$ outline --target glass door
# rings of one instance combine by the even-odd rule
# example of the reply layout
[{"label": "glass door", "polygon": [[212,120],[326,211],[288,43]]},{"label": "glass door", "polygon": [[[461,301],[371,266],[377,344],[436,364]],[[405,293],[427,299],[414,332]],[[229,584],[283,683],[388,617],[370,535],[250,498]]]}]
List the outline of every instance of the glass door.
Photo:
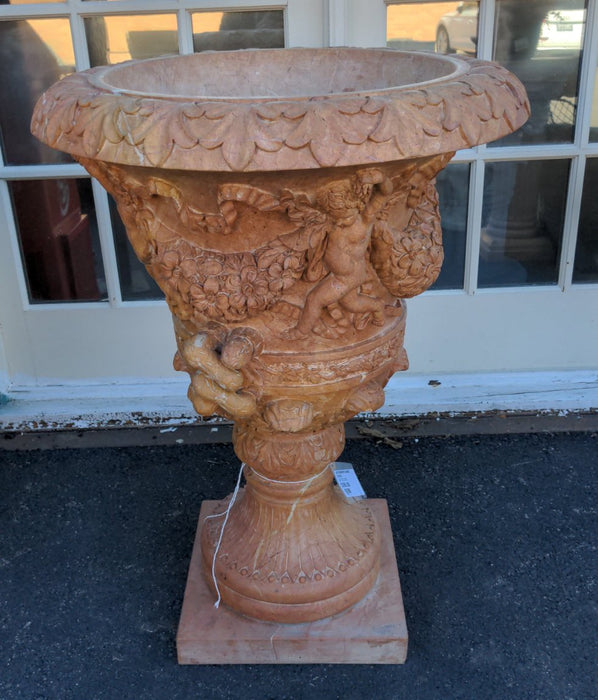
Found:
[{"label": "glass door", "polygon": [[176,53],[260,47],[321,46],[324,42],[324,0],[281,0],[275,1],[221,0],[218,4],[201,0],[154,0],[148,4],[130,0],[65,0],[61,2],[14,0],[0,5],[0,50],[4,69],[0,78],[0,277],[2,284],[0,323],[9,385],[64,385],[125,380],[138,381],[174,375],[171,365],[174,343],[169,315],[163,296],[132,252],[113,201],[98,183],[66,155],[41,145],[28,133],[32,110],[39,95],[56,80],[74,71],[105,64]]},{"label": "glass door", "polygon": [[581,369],[596,368],[598,333],[598,212],[595,195],[598,172],[598,3],[594,0],[570,0],[439,2],[412,0],[370,3],[366,0],[351,0],[344,41],[358,45],[383,45],[400,50],[426,51],[496,60],[516,74],[526,85],[533,113],[527,124],[516,133],[491,144],[459,152],[438,180],[446,253],[443,272],[431,291],[411,301],[406,343],[413,372],[485,372]]}]

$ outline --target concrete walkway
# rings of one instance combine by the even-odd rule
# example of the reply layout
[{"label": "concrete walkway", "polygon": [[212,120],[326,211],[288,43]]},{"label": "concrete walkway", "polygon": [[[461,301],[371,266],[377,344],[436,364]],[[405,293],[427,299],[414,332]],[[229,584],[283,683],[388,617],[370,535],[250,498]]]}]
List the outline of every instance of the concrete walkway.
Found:
[{"label": "concrete walkway", "polygon": [[353,462],[369,496],[388,498],[410,635],[410,646],[406,666],[177,666],[174,641],[199,506],[204,498],[220,498],[232,490],[239,465],[229,445],[209,445],[0,452],[0,699],[188,699],[342,699],[595,700],[598,696],[598,437],[595,433],[405,439],[400,448],[372,441],[349,441],[342,460]]}]

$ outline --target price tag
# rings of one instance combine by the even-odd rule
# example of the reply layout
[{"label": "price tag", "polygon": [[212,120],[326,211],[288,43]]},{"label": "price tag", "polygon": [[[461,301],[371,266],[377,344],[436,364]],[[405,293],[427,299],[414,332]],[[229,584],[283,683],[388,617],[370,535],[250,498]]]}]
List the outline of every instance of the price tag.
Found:
[{"label": "price tag", "polygon": [[355,472],[352,464],[336,462],[331,465],[337,483],[346,498],[361,499],[365,499],[366,495]]}]

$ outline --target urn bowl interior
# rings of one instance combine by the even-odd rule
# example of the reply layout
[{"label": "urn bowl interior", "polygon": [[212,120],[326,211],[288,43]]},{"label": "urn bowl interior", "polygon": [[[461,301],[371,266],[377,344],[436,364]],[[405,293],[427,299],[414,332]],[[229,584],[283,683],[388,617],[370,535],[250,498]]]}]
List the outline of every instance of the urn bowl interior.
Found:
[{"label": "urn bowl interior", "polygon": [[178,100],[244,100],[313,97],[352,93],[369,93],[424,85],[457,77],[463,70],[458,61],[449,57],[430,54],[397,52],[392,50],[339,48],[335,49],[249,50],[226,52],[209,52],[184,56],[176,56],[132,62],[109,67],[95,76],[94,82],[114,92]]}]

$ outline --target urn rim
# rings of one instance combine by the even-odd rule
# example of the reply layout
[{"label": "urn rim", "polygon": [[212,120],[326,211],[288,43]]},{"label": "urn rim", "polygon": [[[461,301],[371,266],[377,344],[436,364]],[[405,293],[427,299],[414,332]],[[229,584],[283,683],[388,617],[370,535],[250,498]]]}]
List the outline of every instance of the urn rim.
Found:
[{"label": "urn rim", "polygon": [[[366,165],[449,153],[503,137],[523,125],[531,113],[525,89],[514,75],[497,64],[464,56],[450,57],[388,49],[332,48],[328,49],[258,49],[230,52],[220,52],[134,61],[71,74],[45,92],[38,101],[32,117],[32,132],[42,141],[79,159],[95,159],[124,165],[198,171],[231,172],[279,171]],[[232,100],[224,94],[193,98],[186,94],[174,96],[133,89],[140,85],[108,85],[119,77],[163,71],[171,65],[187,66],[199,62],[246,61],[251,65],[277,55],[288,66],[298,56],[329,56],[332,63],[340,56],[352,56],[354,66],[374,59],[388,70],[388,82],[393,83],[399,69],[391,66],[408,60],[425,68],[420,81],[387,87],[374,80],[371,90],[361,81],[353,82],[353,92],[338,92],[338,82],[330,82],[331,94],[269,96],[243,94]],[[303,92],[301,83],[295,92]]]},{"label": "urn rim", "polygon": [[[232,51],[208,51],[187,55],[163,56],[140,60],[133,60],[101,67],[90,76],[90,83],[105,91],[146,99],[156,99],[177,102],[223,102],[246,103],[330,100],[355,96],[391,94],[399,90],[422,89],[458,79],[467,72],[467,65],[457,57],[426,52],[413,52],[382,48],[333,47],[329,48],[306,48],[244,49]],[[367,63],[368,58],[377,61],[376,68],[382,73],[374,76],[344,75],[308,74],[310,90],[295,88],[293,82],[301,77],[315,60],[340,63],[350,61]],[[180,75],[185,68],[224,71],[236,69],[235,79],[239,84],[234,95],[232,90],[222,91],[230,83],[222,81],[222,73],[216,82],[208,82],[200,75],[195,82],[196,90],[183,94],[172,89],[173,80],[164,80],[164,71],[170,79],[173,69]],[[435,69],[439,74],[430,78],[412,80],[401,78],[401,72],[408,70],[413,62],[423,64],[415,67],[415,71]],[[274,73],[272,63],[277,64],[276,57],[285,55],[294,58],[284,68],[283,76]],[[127,87],[127,80],[137,85],[145,80],[149,83],[153,79],[159,84],[158,89]],[[261,83],[263,89],[252,90],[251,80],[254,75],[256,80],[267,80],[269,87]],[[357,81],[358,88],[341,87],[343,78]],[[319,76],[326,83],[333,83],[334,87],[327,89],[317,89]],[[273,81],[282,79],[284,84],[278,91],[272,88]],[[258,69],[268,69],[268,76],[263,76]],[[146,76],[134,75],[145,68]],[[368,84],[373,79],[375,84],[386,83],[378,87]],[[396,58],[408,65],[397,65]],[[304,79],[299,85],[306,88]],[[162,86],[167,87],[170,91],[163,90]]]}]

